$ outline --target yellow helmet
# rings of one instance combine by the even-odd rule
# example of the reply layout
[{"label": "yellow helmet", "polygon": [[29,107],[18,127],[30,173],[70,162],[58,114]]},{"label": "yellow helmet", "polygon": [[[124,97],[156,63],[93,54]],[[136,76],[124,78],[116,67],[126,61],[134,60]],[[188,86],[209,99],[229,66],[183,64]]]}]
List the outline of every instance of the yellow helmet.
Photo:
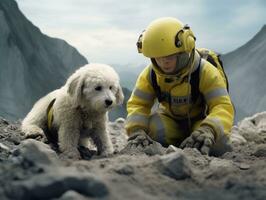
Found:
[{"label": "yellow helmet", "polygon": [[195,47],[195,41],[196,39],[194,35],[189,26],[185,25],[181,22],[175,18],[167,17],[163,17],[165,18],[160,18],[151,22],[143,33],[139,37],[137,44],[138,49],[139,53],[143,53],[144,56],[151,58],[161,57],[170,55],[175,53],[184,52],[190,53]]}]

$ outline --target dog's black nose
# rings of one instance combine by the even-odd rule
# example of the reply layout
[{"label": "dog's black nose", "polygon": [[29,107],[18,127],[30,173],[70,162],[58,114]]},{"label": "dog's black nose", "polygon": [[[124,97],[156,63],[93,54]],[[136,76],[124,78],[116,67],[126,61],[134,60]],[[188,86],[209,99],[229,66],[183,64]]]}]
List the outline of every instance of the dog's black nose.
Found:
[{"label": "dog's black nose", "polygon": [[111,100],[107,100],[109,99],[105,100],[105,104],[108,106],[109,106],[114,102]]}]

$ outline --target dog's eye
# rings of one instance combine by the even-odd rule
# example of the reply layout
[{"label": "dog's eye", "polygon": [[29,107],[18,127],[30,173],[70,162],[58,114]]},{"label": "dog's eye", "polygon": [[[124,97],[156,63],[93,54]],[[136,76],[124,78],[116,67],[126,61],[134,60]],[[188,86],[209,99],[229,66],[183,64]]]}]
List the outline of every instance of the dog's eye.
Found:
[{"label": "dog's eye", "polygon": [[111,91],[113,87],[111,86],[109,88]]},{"label": "dog's eye", "polygon": [[102,89],[102,87],[100,86],[98,86],[94,89],[97,91],[101,91]]}]

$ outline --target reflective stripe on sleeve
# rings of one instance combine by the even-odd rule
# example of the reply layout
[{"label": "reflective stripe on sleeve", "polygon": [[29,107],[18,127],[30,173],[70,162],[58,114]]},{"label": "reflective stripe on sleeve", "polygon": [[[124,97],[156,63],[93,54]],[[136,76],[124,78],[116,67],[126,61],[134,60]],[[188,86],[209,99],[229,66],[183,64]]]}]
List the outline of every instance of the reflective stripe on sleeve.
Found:
[{"label": "reflective stripe on sleeve", "polygon": [[127,125],[128,124],[133,124],[131,123],[138,124],[136,123],[141,124],[145,124],[147,126],[149,121],[148,117],[147,117],[143,115],[135,114],[131,114],[133,115],[128,116],[126,120]]},{"label": "reflective stripe on sleeve", "polygon": [[227,96],[229,95],[226,88],[219,88],[214,90],[213,90],[209,92],[204,95],[205,99],[207,102],[214,98],[222,96]]},{"label": "reflective stripe on sleeve", "polygon": [[146,92],[144,92],[136,88],[135,88],[133,92],[133,95],[139,97],[139,98],[144,100],[147,101],[152,101],[154,99],[154,95]]}]

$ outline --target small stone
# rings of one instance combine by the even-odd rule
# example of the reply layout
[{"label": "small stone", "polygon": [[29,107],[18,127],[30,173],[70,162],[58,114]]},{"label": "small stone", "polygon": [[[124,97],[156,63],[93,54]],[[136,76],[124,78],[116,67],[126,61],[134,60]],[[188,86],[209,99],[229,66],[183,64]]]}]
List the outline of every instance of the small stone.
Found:
[{"label": "small stone", "polygon": [[112,138],[111,140],[113,144],[116,144],[117,142],[115,138]]},{"label": "small stone", "polygon": [[209,172],[213,178],[217,180],[217,179],[221,179],[227,176],[232,173],[237,169],[233,162],[230,160],[223,159],[217,158],[213,157],[215,158],[210,158],[212,159],[209,164]]},{"label": "small stone", "polygon": [[250,165],[243,163],[239,163],[238,166],[241,170],[246,170],[250,169]]},{"label": "small stone", "polygon": [[172,145],[169,145],[165,152],[167,154],[174,152],[175,152],[179,149],[178,148]]},{"label": "small stone", "polygon": [[177,180],[182,180],[188,178],[190,178],[192,175],[191,165],[187,158],[186,158],[184,153],[181,150],[179,151],[162,156],[161,157],[157,164],[158,166],[159,172],[160,170],[163,174],[168,176]]},{"label": "small stone", "polygon": [[156,142],[153,142],[153,143],[143,148],[143,150],[146,154],[151,156],[156,155],[161,155],[165,154],[165,150],[160,143]]},{"label": "small stone", "polygon": [[129,165],[126,165],[121,168],[116,170],[115,170],[118,174],[125,175],[130,175],[134,174],[134,168],[133,167]]},{"label": "small stone", "polygon": [[252,154],[255,155],[257,157],[266,157],[266,144],[264,144],[257,146],[257,147],[254,153]]},{"label": "small stone", "polygon": [[0,143],[0,150],[10,151],[10,148],[5,145],[2,143]]}]

